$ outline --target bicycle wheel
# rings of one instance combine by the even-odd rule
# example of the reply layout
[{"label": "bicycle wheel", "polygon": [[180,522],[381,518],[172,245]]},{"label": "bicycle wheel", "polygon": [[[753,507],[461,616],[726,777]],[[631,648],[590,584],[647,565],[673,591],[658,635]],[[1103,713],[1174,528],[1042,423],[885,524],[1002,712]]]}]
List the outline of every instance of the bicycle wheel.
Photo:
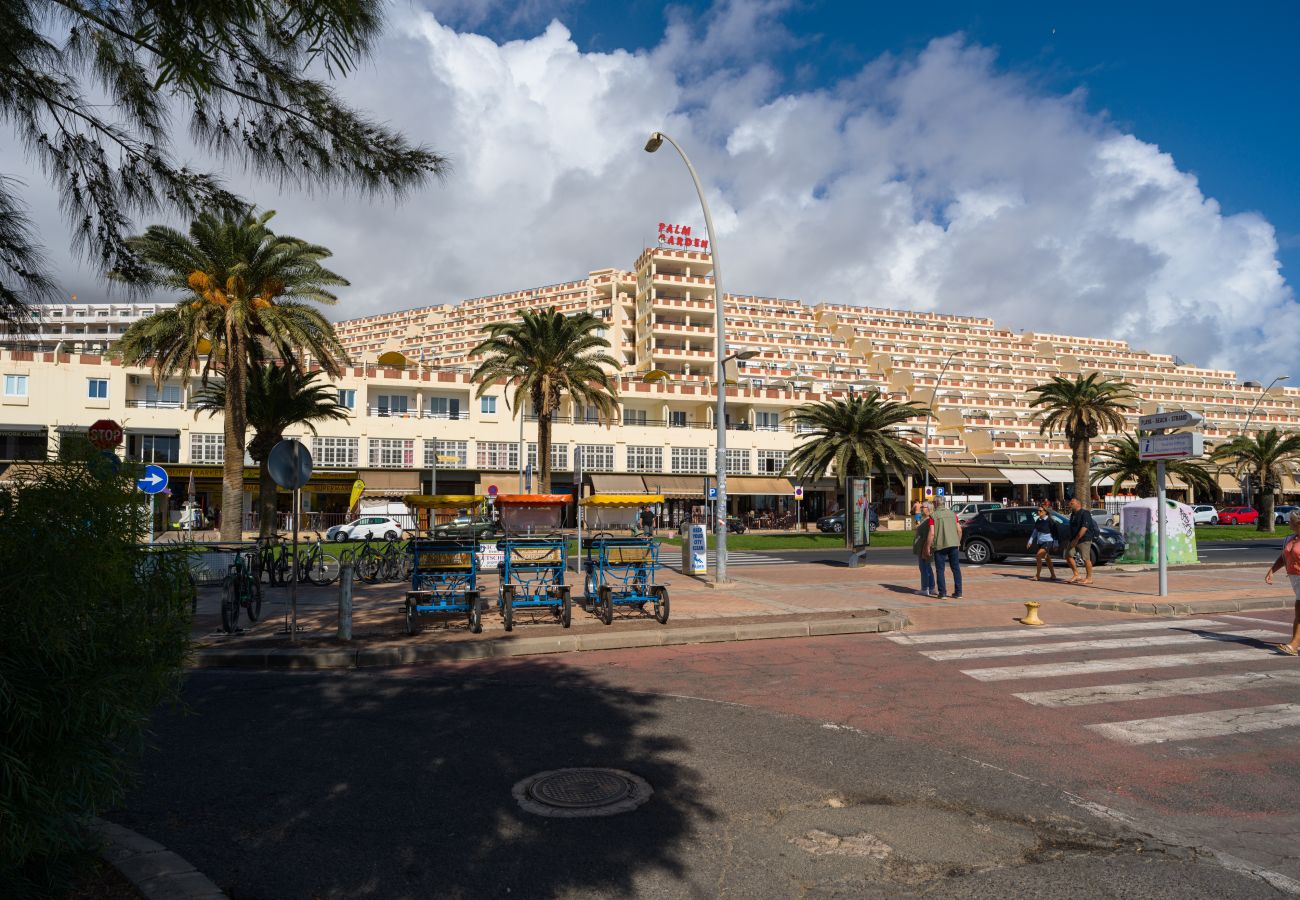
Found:
[{"label": "bicycle wheel", "polygon": [[236,630],[239,607],[239,590],[235,575],[228,574],[223,580],[223,585],[221,607],[221,619],[222,629],[228,633],[232,633]]},{"label": "bicycle wheel", "polygon": [[369,584],[374,584],[378,582],[382,566],[382,558],[376,553],[366,553],[359,556],[356,563],[357,576],[363,581]]},{"label": "bicycle wheel", "polygon": [[246,612],[250,622],[256,622],[260,616],[262,607],[262,601],[263,597],[260,582],[252,578],[248,573],[245,577],[246,594],[244,603]]},{"label": "bicycle wheel", "polygon": [[308,573],[312,582],[319,586],[326,586],[334,582],[340,572],[340,561],[331,554],[321,553],[313,560]]}]

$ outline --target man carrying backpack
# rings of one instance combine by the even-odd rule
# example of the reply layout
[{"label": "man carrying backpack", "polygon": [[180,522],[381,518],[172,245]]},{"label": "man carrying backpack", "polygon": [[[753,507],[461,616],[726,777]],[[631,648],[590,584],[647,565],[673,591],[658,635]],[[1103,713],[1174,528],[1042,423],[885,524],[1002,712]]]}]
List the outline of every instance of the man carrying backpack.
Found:
[{"label": "man carrying backpack", "polygon": [[[1070,500],[1069,538],[1065,552],[1066,560],[1074,574],[1069,583],[1079,583],[1087,585],[1093,583],[1092,543],[1097,534],[1098,529],[1089,510],[1084,507],[1077,497]],[[1076,552],[1082,557],[1085,568],[1085,576],[1081,578],[1075,558]]]}]

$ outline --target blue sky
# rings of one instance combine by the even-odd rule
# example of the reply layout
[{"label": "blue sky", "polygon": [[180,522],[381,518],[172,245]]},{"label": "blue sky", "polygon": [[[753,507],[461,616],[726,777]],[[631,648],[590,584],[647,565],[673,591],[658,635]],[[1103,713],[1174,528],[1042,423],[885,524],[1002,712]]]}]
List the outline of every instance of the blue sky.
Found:
[{"label": "blue sky", "polygon": [[[1086,107],[1174,156],[1179,168],[1198,177],[1205,192],[1222,202],[1225,212],[1259,211],[1275,225],[1288,281],[1300,271],[1300,118],[1300,4],[1276,2],[1237,4],[1169,2],[972,2],[873,3],[802,0],[778,17],[788,34],[773,33],[765,52],[792,88],[807,89],[834,84],[883,54],[916,54],[932,39],[958,32],[998,52],[999,64],[1049,92],[1086,91]],[[502,41],[528,36],[558,15],[583,50],[650,49],[660,42],[668,18],[707,19],[712,3],[626,0],[620,3],[594,2],[525,3],[515,15],[470,16],[463,23]]]}]

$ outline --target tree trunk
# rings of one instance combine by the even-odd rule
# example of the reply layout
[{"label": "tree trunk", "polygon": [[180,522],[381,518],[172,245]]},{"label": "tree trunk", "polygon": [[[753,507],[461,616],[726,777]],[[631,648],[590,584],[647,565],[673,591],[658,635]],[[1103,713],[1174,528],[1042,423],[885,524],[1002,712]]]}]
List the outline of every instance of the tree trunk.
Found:
[{"label": "tree trunk", "polygon": [[1072,444],[1074,487],[1074,496],[1088,509],[1091,505],[1090,466],[1090,449],[1089,442],[1086,438]]},{"label": "tree trunk", "polygon": [[1257,530],[1262,532],[1273,533],[1275,529],[1275,498],[1272,485],[1263,477],[1257,474],[1254,479],[1259,487],[1259,501],[1256,506],[1259,511],[1259,517],[1257,521]]},{"label": "tree trunk", "polygon": [[537,451],[538,493],[546,494],[550,493],[551,477],[551,450],[552,438],[551,434],[552,422],[552,416],[549,409],[539,410],[538,421],[538,447]]},{"label": "tree trunk", "polygon": [[257,461],[259,466],[259,492],[258,496],[259,516],[259,538],[269,538],[277,534],[276,523],[278,507],[278,488],[269,470],[269,458],[265,457]]},{"label": "tree trunk", "polygon": [[225,388],[223,481],[220,537],[222,541],[238,542],[241,538],[243,521],[243,475],[246,427],[246,407],[245,390],[246,362],[243,357],[244,349],[236,329],[227,324],[227,358],[224,368]]}]

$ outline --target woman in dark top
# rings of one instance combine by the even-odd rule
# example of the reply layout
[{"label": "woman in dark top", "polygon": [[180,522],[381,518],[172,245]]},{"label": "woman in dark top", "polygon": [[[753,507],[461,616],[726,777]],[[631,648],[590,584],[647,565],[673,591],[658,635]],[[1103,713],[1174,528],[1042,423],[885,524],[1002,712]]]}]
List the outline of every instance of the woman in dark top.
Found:
[{"label": "woman in dark top", "polygon": [[1029,549],[1034,550],[1036,561],[1036,569],[1035,580],[1041,580],[1041,572],[1045,561],[1052,581],[1057,580],[1054,569],[1052,555],[1057,549],[1057,544],[1052,530],[1053,522],[1046,506],[1040,506],[1029,541]]}]

